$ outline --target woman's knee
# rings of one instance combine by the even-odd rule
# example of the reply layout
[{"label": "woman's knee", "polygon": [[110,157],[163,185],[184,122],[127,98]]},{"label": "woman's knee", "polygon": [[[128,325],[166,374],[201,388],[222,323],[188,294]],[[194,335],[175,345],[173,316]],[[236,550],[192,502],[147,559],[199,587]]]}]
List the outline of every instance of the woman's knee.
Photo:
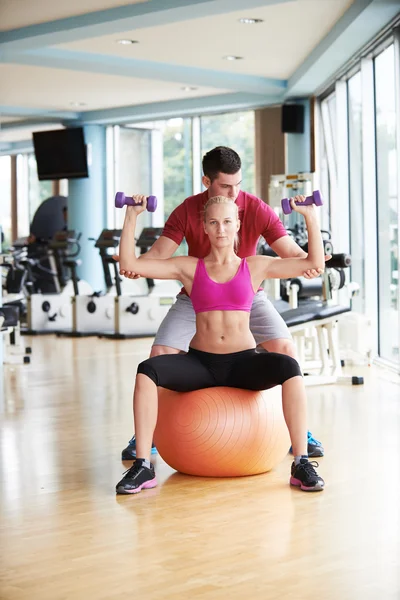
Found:
[{"label": "woman's knee", "polygon": [[302,377],[300,366],[296,359],[286,354],[271,352],[264,355],[270,372],[274,373],[275,380],[275,384],[281,385],[293,377]]},{"label": "woman's knee", "polygon": [[284,356],[280,356],[281,365],[282,381],[283,383],[294,377],[298,377],[302,378],[302,373],[299,364],[296,359],[290,356],[286,355]]},{"label": "woman's knee", "polygon": [[153,362],[151,358],[150,358],[143,361],[138,365],[137,372],[138,375],[144,375],[148,377],[150,379],[158,386],[158,378],[159,380],[158,374],[154,366]]},{"label": "woman's knee", "polygon": [[297,359],[296,349],[293,340],[288,338],[278,338],[280,339],[275,339],[267,341],[261,344],[261,348],[262,347],[269,352],[274,352],[279,354],[283,354],[293,358],[293,359]]}]

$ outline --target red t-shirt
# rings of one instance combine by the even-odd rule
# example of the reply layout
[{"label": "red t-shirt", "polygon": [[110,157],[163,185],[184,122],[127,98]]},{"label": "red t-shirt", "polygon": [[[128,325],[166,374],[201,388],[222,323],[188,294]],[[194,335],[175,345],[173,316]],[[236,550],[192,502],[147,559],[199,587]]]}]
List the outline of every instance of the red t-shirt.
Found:
[{"label": "red t-shirt", "polygon": [[[236,201],[239,209],[239,218],[241,222],[239,233],[239,245],[237,253],[240,258],[255,255],[257,246],[260,236],[263,236],[269,245],[287,234],[286,230],[276,214],[269,206],[260,199],[244,191],[240,191]],[[204,258],[210,251],[209,237],[204,233],[203,220],[203,208],[208,199],[208,190],[202,193],[189,197],[172,212],[163,229],[162,235],[172,240],[179,245],[185,237],[188,245],[188,254],[193,257]]]}]

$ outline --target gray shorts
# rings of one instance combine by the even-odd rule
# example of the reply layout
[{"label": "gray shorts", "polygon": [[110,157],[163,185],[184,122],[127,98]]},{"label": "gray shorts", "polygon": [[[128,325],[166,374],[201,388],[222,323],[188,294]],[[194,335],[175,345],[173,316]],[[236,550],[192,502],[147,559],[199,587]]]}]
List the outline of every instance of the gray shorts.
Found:
[{"label": "gray shorts", "polygon": [[[175,303],[171,308],[162,322],[159,328],[154,341],[154,345],[168,346],[182,351],[187,352],[191,341],[195,334],[196,328],[196,317],[191,300],[186,294],[179,294]],[[262,290],[255,295],[252,306],[250,317],[250,328],[257,345],[275,339],[291,339],[291,335],[284,321],[272,304],[267,298],[264,291]]]}]

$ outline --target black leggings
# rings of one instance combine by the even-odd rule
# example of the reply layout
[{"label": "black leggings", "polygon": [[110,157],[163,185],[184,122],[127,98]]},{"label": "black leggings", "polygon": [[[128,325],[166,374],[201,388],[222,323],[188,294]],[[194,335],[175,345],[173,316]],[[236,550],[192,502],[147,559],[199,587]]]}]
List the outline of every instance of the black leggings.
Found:
[{"label": "black leggings", "polygon": [[253,390],[263,390],[282,384],[289,379],[296,376],[301,376],[301,370],[296,360],[286,355],[268,352],[258,352],[254,349],[226,354],[213,354],[189,348],[189,352],[185,354],[163,355],[148,359],[139,364],[137,372],[147,375],[157,386],[180,392],[186,392],[209,387],[224,386]]}]

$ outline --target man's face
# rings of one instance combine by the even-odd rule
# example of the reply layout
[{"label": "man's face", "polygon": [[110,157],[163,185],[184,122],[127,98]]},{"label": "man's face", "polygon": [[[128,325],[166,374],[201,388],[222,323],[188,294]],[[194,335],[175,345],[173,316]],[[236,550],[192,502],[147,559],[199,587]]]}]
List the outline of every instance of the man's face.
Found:
[{"label": "man's face", "polygon": [[242,180],[242,174],[240,169],[237,173],[233,174],[218,173],[218,177],[211,182],[207,176],[203,176],[202,180],[204,185],[208,190],[208,194],[209,198],[220,195],[236,200],[239,193]]}]

